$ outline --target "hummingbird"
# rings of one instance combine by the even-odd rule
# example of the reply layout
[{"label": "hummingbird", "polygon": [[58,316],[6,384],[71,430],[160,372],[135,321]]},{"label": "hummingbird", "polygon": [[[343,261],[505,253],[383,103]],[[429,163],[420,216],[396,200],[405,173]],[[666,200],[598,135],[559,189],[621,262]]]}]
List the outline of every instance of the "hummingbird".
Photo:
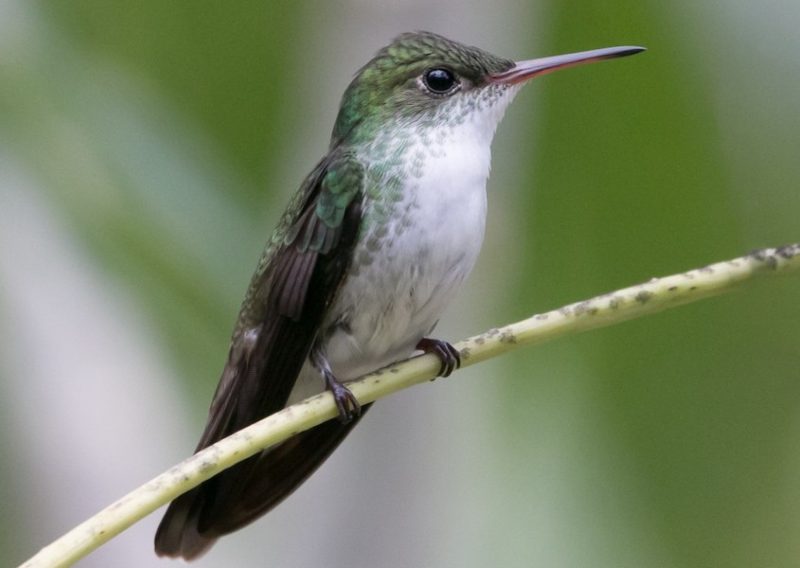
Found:
[{"label": "hummingbird", "polygon": [[446,306],[472,270],[482,244],[487,206],[486,185],[490,170],[490,144],[505,110],[526,80],[563,68],[642,52],[644,48],[632,46],[614,47],[515,62],[428,32],[402,33],[361,68],[345,90],[327,153],[304,180],[269,239],[246,294],[232,336],[228,357],[210,407],[207,423],[196,452],[270,414],[325,389],[332,392],[340,417],[316,426],[235,465],[175,499],[168,507],[155,536],[156,554],[192,560],[205,552],[218,538],[251,523],[277,505],[309,477],[339,445],[371,405],[360,405],[347,387],[347,382],[420,351],[437,354],[441,362],[439,374],[445,377],[461,364],[459,352],[448,342],[430,336]]}]

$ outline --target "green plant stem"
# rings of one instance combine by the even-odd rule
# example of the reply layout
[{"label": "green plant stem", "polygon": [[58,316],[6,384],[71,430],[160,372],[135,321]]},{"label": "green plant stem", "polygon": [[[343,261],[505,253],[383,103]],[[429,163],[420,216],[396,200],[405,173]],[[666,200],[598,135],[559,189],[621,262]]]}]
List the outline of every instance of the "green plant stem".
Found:
[{"label": "green plant stem", "polygon": [[[676,275],[660,278],[551,311],[472,337],[455,345],[461,353],[463,367],[500,355],[522,345],[541,343],[565,335],[610,325],[723,293],[754,277],[800,270],[800,243],[773,249],[763,249],[742,257]],[[337,411],[331,395],[326,392],[289,407],[246,428],[192,456],[123,497],[50,544],[21,566],[27,568],[60,567],[69,566],[164,504],[232,465],[270,446],[337,416]],[[421,355],[372,373],[348,385],[362,405],[397,391],[434,378],[441,364],[434,355]]]}]

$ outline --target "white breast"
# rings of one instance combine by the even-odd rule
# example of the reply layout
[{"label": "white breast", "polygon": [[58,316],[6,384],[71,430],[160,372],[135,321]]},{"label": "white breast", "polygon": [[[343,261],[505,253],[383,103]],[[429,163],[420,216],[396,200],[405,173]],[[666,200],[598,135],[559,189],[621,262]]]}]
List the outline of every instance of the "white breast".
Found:
[{"label": "white breast", "polygon": [[[359,156],[367,166],[364,234],[359,240],[352,265],[323,325],[324,351],[335,375],[342,381],[350,380],[410,355],[421,338],[429,334],[474,266],[483,240],[486,211],[486,183],[490,169],[490,146],[496,127],[518,87],[494,86],[452,104],[463,104],[462,113],[451,113],[447,119],[388,126]],[[322,386],[317,372],[307,362],[290,399],[290,403],[319,391]],[[453,111],[440,106],[442,112]]]},{"label": "white breast", "polygon": [[347,279],[332,312],[347,311],[347,327],[334,333],[327,342],[326,351],[334,371],[341,380],[348,380],[409,355],[419,340],[431,331],[444,310],[474,266],[483,240],[486,211],[486,186],[490,165],[490,147],[463,126],[442,132],[436,142],[420,142],[406,149],[407,155],[417,162],[416,174],[405,176],[386,237],[379,241],[379,248],[367,238],[356,252],[356,263],[360,254],[368,254],[372,262],[355,270]]}]

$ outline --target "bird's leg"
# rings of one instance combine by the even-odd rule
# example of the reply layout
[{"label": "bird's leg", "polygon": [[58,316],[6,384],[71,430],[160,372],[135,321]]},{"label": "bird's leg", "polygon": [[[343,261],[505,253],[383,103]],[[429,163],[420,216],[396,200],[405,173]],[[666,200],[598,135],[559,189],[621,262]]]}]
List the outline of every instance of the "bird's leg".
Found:
[{"label": "bird's leg", "polygon": [[341,423],[346,424],[361,414],[361,406],[348,387],[339,381],[334,374],[326,357],[322,349],[316,346],[312,350],[310,359],[313,365],[318,369],[322,376],[327,390],[331,391],[339,412],[339,419]]},{"label": "bird's leg", "polygon": [[459,351],[452,345],[446,341],[424,337],[416,344],[416,349],[424,351],[426,353],[433,353],[441,360],[441,366],[438,375],[444,377],[448,376],[461,365],[461,359]]}]

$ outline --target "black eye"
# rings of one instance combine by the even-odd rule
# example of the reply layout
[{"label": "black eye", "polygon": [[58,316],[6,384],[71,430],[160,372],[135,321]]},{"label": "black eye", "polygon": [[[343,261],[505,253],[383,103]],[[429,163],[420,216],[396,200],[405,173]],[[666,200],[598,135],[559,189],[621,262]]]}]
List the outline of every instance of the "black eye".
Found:
[{"label": "black eye", "polygon": [[434,94],[446,94],[455,88],[458,84],[456,77],[450,70],[442,68],[434,68],[425,72],[423,76],[423,81],[427,89]]}]

